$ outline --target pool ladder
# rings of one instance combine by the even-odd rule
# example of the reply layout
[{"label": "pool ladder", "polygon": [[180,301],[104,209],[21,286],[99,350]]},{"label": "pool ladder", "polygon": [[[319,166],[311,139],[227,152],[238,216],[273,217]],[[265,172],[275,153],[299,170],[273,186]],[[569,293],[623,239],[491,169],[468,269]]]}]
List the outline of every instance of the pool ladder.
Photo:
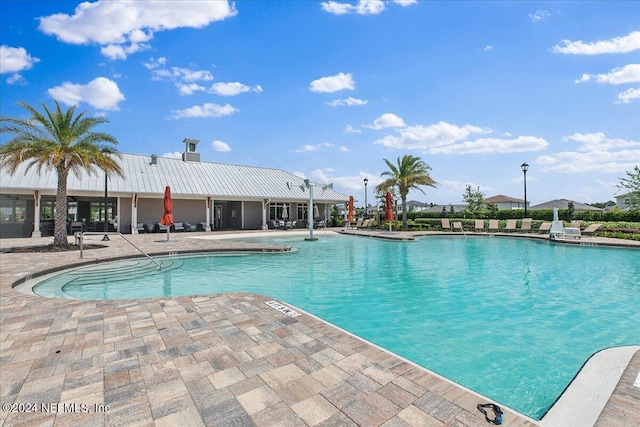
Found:
[{"label": "pool ladder", "polygon": [[80,246],[80,258],[83,258],[83,240],[84,235],[118,235],[121,237],[132,246],[151,261],[156,265],[158,270],[162,269],[162,265],[128,239],[120,232],[76,232],[74,236],[79,240]]}]

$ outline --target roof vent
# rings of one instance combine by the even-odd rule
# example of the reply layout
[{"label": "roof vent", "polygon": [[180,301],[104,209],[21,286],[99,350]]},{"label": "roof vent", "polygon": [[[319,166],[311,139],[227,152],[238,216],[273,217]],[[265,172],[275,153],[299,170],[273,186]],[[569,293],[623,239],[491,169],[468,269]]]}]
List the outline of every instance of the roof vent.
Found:
[{"label": "roof vent", "polygon": [[158,156],[156,154],[152,154],[151,157],[150,165],[153,166],[157,166],[157,164]]},{"label": "roof vent", "polygon": [[182,156],[183,161],[200,162],[200,155],[197,151],[197,145],[200,141],[196,139],[187,138],[182,141],[185,143],[185,150]]}]

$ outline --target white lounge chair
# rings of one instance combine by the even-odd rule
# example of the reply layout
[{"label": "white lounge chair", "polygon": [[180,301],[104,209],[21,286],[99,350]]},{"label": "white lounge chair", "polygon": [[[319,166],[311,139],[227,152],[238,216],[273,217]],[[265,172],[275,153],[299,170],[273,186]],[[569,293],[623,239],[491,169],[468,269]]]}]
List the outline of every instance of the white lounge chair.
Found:
[{"label": "white lounge chair", "polygon": [[484,220],[478,219],[475,220],[474,231],[477,232],[484,231]]},{"label": "white lounge chair", "polygon": [[451,228],[451,224],[449,219],[447,218],[442,218],[441,221],[441,225],[442,231],[449,230],[450,232]]},{"label": "white lounge chair", "polygon": [[499,229],[499,220],[495,219],[490,219],[489,221],[489,225],[488,230],[491,231],[498,231]]},{"label": "white lounge chair", "polygon": [[582,231],[583,234],[592,234],[594,233],[601,228],[602,224],[592,224],[583,230]]}]

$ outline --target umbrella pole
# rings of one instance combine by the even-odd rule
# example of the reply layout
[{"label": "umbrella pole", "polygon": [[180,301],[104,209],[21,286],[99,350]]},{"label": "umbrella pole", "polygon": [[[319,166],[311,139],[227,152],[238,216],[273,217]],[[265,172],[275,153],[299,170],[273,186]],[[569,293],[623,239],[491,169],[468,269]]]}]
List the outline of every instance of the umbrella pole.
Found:
[{"label": "umbrella pole", "polygon": [[167,229],[167,242],[169,242],[170,234],[170,229],[171,225],[169,225]]}]

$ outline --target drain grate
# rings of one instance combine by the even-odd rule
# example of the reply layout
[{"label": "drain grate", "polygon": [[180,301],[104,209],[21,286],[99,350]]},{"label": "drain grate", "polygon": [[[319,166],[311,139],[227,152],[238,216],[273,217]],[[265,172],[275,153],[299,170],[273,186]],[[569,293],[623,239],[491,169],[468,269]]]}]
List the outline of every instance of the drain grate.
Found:
[{"label": "drain grate", "polygon": [[273,308],[278,311],[283,313],[290,317],[296,317],[300,315],[298,312],[276,301],[269,301],[264,303],[266,304],[266,305]]}]

